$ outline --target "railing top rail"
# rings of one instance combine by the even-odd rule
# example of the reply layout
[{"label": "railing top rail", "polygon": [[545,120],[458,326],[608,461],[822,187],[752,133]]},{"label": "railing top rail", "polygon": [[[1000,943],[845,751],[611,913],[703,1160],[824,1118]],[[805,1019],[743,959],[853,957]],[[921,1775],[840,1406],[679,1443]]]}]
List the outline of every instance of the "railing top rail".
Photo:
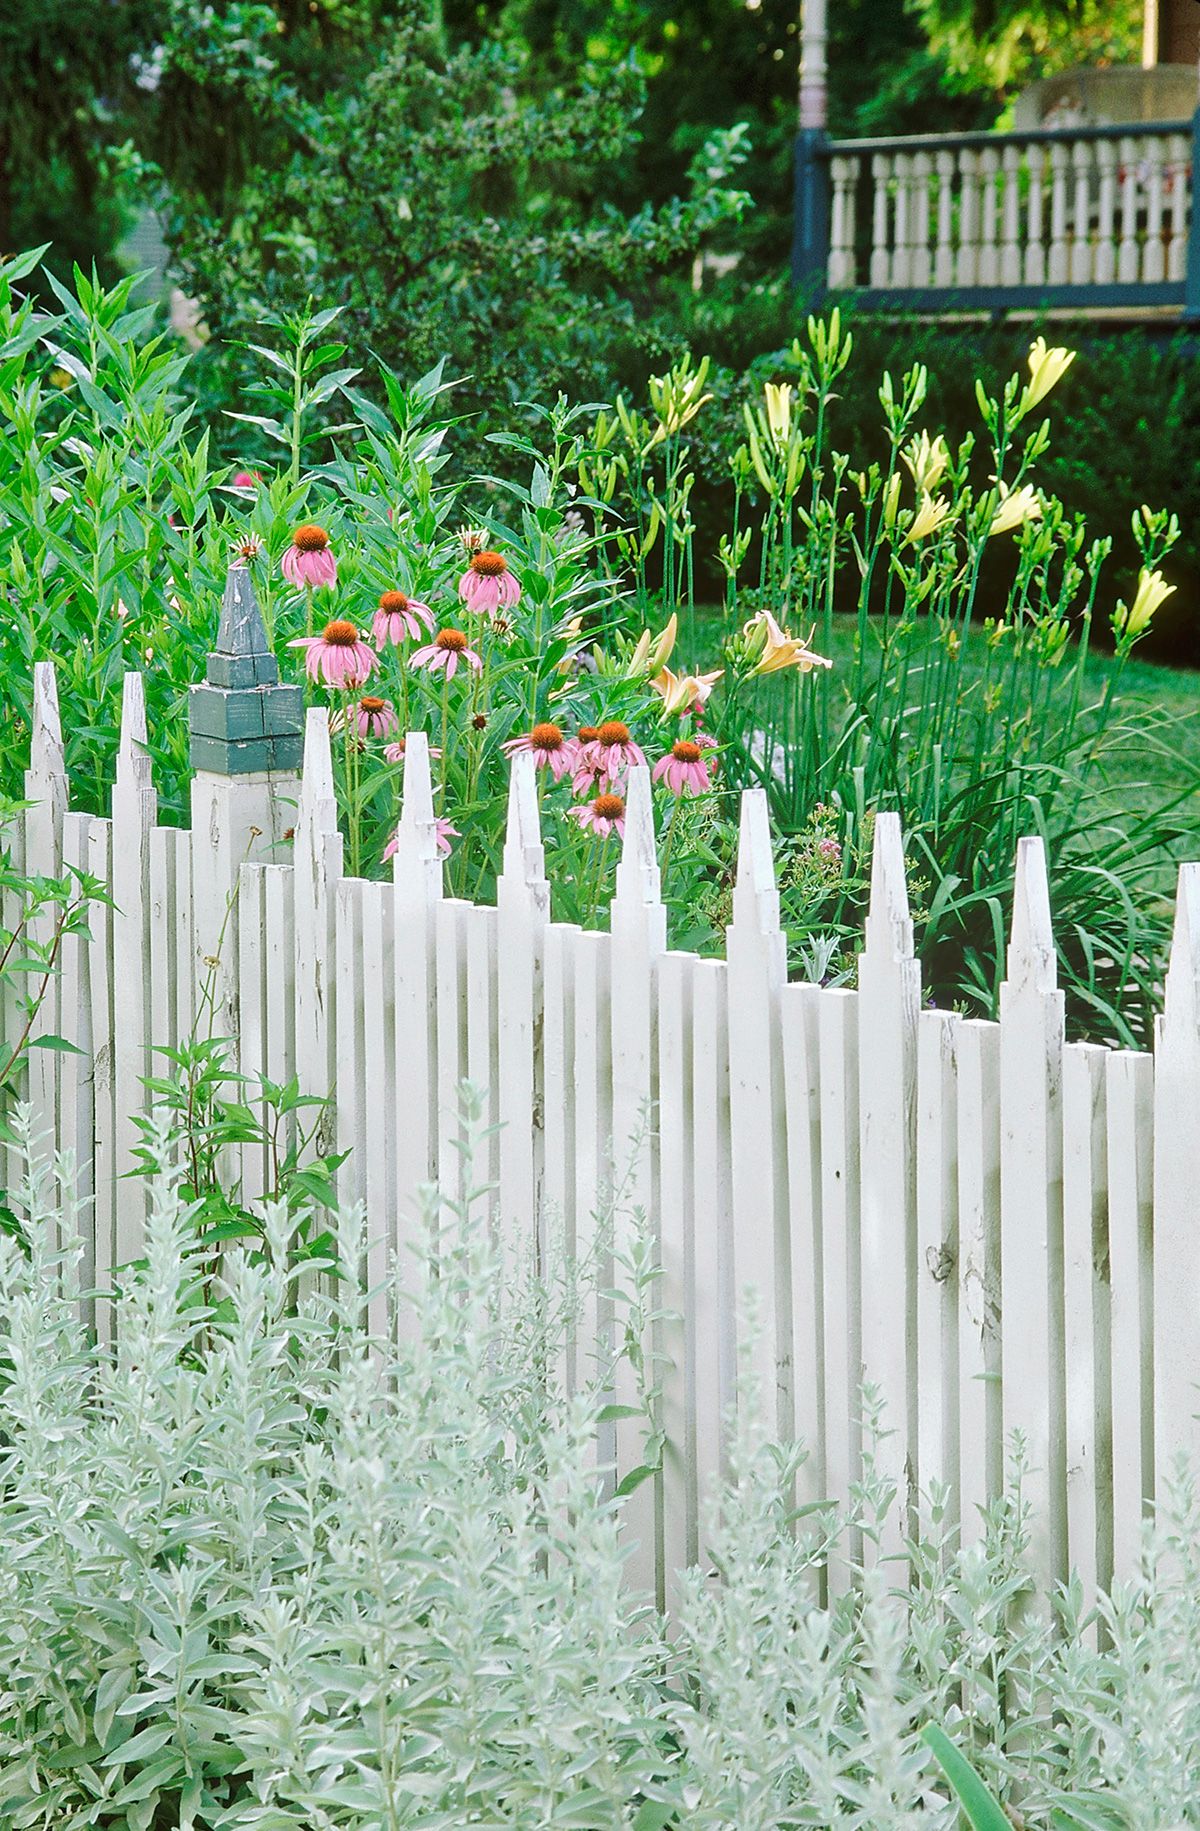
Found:
[{"label": "railing top rail", "polygon": [[829,158],[851,154],[869,155],[875,153],[937,151],[1045,144],[1113,141],[1129,138],[1165,137],[1193,134],[1194,119],[1007,131],[972,131],[967,133],[830,140],[813,148],[820,158]]}]

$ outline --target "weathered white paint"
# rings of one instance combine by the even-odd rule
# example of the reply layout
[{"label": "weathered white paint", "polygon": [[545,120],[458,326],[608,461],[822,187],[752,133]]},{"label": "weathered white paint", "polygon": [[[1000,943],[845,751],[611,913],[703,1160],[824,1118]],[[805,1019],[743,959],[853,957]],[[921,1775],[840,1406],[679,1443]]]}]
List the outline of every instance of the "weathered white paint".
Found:
[{"label": "weathered white paint", "polygon": [[[808,1446],[796,1501],[845,1498],[861,1473],[863,1376],[887,1405],[878,1462],[914,1506],[931,1480],[947,1483],[967,1540],[1000,1490],[1006,1433],[1022,1430],[1030,1459],[1036,1559],[1047,1577],[1079,1569],[1087,1594],[1134,1567],[1144,1514],[1179,1450],[1199,1450],[1200,1266],[1193,1207],[1200,1180],[1200,865],[1183,868],[1166,1000],[1154,1056],[1066,1042],[1041,843],[1021,842],[1007,974],[998,1024],[921,1008],[897,821],[880,816],[858,991],[787,983],[765,797],[746,794],[727,961],[667,952],[647,777],[634,775],[609,933],[590,933],[551,920],[534,779],[527,758],[515,764],[498,908],[444,899],[427,744],[410,737],[394,875],[382,883],[343,876],[326,719],[312,715],[291,854],[278,829],[291,807],[274,782],[200,782],[191,833],[156,826],[139,681],[128,683],[113,821],[69,812],[50,674],[39,674],[30,806],[16,853],[52,876],[66,863],[91,870],[114,895],[64,949],[50,1014],[80,1054],[43,1054],[31,1092],[47,1147],[75,1151],[90,1208],[82,1283],[104,1288],[141,1243],[141,1184],[124,1177],[151,1050],[232,1022],[240,1071],[335,1097],[316,1148],[349,1150],[338,1191],[366,1203],[371,1322],[379,1331],[410,1326],[384,1295],[393,1257],[409,1284],[420,1184],[465,1194],[458,1143],[460,1081],[480,1083],[493,1133],[475,1173],[489,1182],[506,1276],[523,1249],[585,1268],[584,1305],[558,1371],[570,1386],[594,1382],[631,1407],[639,1394],[627,1366],[613,1371],[612,1260],[646,1227],[662,1274],[651,1301],[664,1313],[647,1343],[667,1445],[661,1476],[644,1484],[631,1511],[632,1575],[670,1601],[677,1569],[706,1555],[706,1525],[726,1460],[740,1341],[765,1392],[771,1429]],[[625,1476],[642,1454],[643,1419],[625,1416],[600,1426],[594,1455],[606,1482]],[[271,1153],[248,1146],[234,1168],[251,1200],[270,1187]],[[108,1340],[112,1308],[101,1299],[83,1315]],[[754,1296],[759,1330],[747,1338],[739,1300]],[[843,1559],[826,1573],[831,1595],[846,1585]]]},{"label": "weathered white paint", "polygon": [[[1059,138],[973,147],[948,134],[914,152],[904,138],[869,151],[841,141],[830,162],[830,236],[827,279],[832,290],[984,286],[1001,290],[1023,286],[1181,283],[1185,277],[1192,188],[1190,143],[1186,137],[1152,125],[1120,139]],[[860,214],[871,223],[870,252],[862,272],[855,227]]]}]

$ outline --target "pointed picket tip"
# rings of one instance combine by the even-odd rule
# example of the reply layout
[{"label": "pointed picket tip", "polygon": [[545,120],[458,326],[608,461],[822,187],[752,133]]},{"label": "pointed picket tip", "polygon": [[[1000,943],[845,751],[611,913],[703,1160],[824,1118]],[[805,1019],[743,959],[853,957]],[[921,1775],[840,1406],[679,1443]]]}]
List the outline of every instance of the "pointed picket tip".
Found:
[{"label": "pointed picket tip", "polygon": [[1163,1016],[1160,1020],[1160,1037],[1175,1037],[1194,1042],[1200,1027],[1200,863],[1186,863],[1180,866],[1173,935],[1165,984]]},{"label": "pointed picket tip", "polygon": [[616,872],[614,905],[624,907],[658,905],[661,901],[661,888],[653,818],[653,803],[649,768],[644,764],[631,766],[624,788],[625,804],[624,832],[620,857]]},{"label": "pointed picket tip", "polygon": [[1007,953],[1006,983],[1013,988],[1026,987],[1044,994],[1057,990],[1057,960],[1051,915],[1045,847],[1040,836],[1019,839],[1016,863],[1011,935]]},{"label": "pointed picket tip", "polygon": [[250,572],[243,563],[235,562],[228,568],[215,652],[227,657],[248,658],[271,655],[261,610]]},{"label": "pointed picket tip", "polygon": [[742,790],[741,798],[737,866],[733,898],[732,927],[766,935],[779,933],[779,905],[767,794],[763,787]]},{"label": "pointed picket tip", "polygon": [[35,663],[33,677],[33,699],[30,742],[29,777],[32,784],[45,784],[65,775],[65,758],[58,702],[56,674],[52,662]]},{"label": "pointed picket tip", "polygon": [[147,728],[144,682],[140,673],[131,672],[124,675],[119,746],[117,760],[117,780],[147,787],[151,781],[151,762],[146,748]]},{"label": "pointed picket tip", "polygon": [[442,859],[438,844],[438,834],[428,737],[423,731],[408,732],[405,738],[401,812],[395,835],[395,849],[393,853],[393,880],[399,889],[407,890],[414,884],[422,885],[426,894],[433,897],[441,893]]},{"label": "pointed picket tip", "polygon": [[885,957],[899,962],[914,958],[914,938],[908,898],[902,828],[899,815],[894,812],[883,812],[875,816],[870,897],[866,925],[866,948],[869,954],[877,948],[883,950]]},{"label": "pointed picket tip", "polygon": [[309,708],[306,716],[303,760],[299,809],[301,816],[314,820],[328,831],[336,826],[336,807],[328,713],[325,707]]},{"label": "pointed picket tip", "polygon": [[527,751],[517,751],[511,758],[505,841],[499,887],[502,896],[515,888],[531,893],[538,902],[548,898],[544,849],[541,833],[534,757]]}]

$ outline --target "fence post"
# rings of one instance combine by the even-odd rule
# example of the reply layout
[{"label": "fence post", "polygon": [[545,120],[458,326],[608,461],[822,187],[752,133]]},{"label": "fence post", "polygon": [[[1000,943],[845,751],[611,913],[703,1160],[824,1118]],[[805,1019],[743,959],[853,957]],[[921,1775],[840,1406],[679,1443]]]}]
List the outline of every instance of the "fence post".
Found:
[{"label": "fence post", "polygon": [[805,129],[796,136],[794,160],[794,229],[792,259],[792,278],[794,287],[803,290],[814,307],[820,306],[827,288],[830,236],[831,187],[828,134],[822,129]]},{"label": "fence post", "polygon": [[864,1318],[871,1318],[863,1333],[864,1378],[882,1400],[884,1436],[875,1446],[876,1467],[897,1490],[883,1545],[884,1556],[897,1553],[917,1492],[916,1213],[916,1123],[917,1028],[921,988],[920,966],[915,958],[899,815],[884,811],[876,819],[865,945],[859,964],[859,1022],[864,1044],[860,1059],[860,1240]]},{"label": "fence post", "polygon": [[192,880],[194,895],[194,965],[198,986],[211,995],[211,1011],[197,1010],[198,1026],[214,1035],[237,1038],[238,1030],[238,950],[237,889],[242,862],[277,862],[286,831],[296,822],[301,748],[302,689],[279,684],[278,664],[270,650],[250,574],[244,564],[235,562],[228,570],[216,648],[209,656],[205,683],[190,688],[189,707],[192,769]]},{"label": "fence post", "polygon": [[787,973],[785,936],[781,930],[766,790],[754,788],[742,792],[733,917],[727,936],[730,1103],[734,1262],[730,1284],[733,1301],[740,1304],[748,1287],[758,1308],[755,1364],[762,1414],[769,1430],[784,1442],[794,1434],[792,1345],[790,1315],[790,1235],[780,1006]]},{"label": "fence post", "polygon": [[512,758],[503,863],[497,886],[497,1020],[499,1199],[501,1239],[507,1251],[537,1228],[545,1264],[545,1245],[540,1210],[544,1131],[544,1095],[541,1046],[544,928],[549,916],[549,893],[541,835],[534,760],[530,753],[518,753]]},{"label": "fence post", "polygon": [[1157,1020],[1155,1046],[1153,1205],[1153,1477],[1159,1501],[1165,1500],[1176,1459],[1185,1453],[1193,1463],[1200,1440],[1200,1389],[1200,1310],[1196,1244],[1197,1189],[1200,1184],[1200,863],[1180,867],[1174,932],[1165,987],[1164,1012]]},{"label": "fence post", "polygon": [[114,1162],[116,1182],[114,1265],[118,1268],[140,1255],[147,1197],[146,1182],[130,1178],[142,1136],[136,1119],[148,1106],[143,1080],[152,1070],[152,1040],[149,1034],[149,876],[150,834],[156,822],[157,803],[148,752],[144,686],[141,674],[129,673],[124,678],[120,742],[112,804],[112,848],[114,1032],[113,1048],[116,1119]]},{"label": "fence post", "polygon": [[[657,1183],[658,1162],[657,1003],[660,960],[666,945],[666,911],[661,899],[649,768],[644,764],[631,767],[625,789],[626,811],[624,834],[611,909],[611,1026],[613,1167],[617,1191],[614,1203],[615,1284],[628,1290],[628,1260],[640,1225],[651,1234],[656,1263],[659,1257]],[[629,1566],[634,1583],[663,1600],[661,1557],[661,1471],[630,1494],[624,1518],[629,1539],[636,1544]],[[639,1399],[637,1380],[627,1358],[617,1368],[615,1398],[635,1415],[619,1417],[616,1424],[617,1477],[622,1482],[645,1463],[645,1417],[636,1415]],[[658,1351],[661,1330],[655,1325],[653,1348]],[[618,1318],[615,1336],[619,1344],[623,1330]]]},{"label": "fence post", "polygon": [[1184,318],[1189,321],[1200,320],[1200,108],[1193,118],[1189,216]]},{"label": "fence post", "polygon": [[[25,773],[25,799],[30,803],[24,818],[24,868],[30,876],[56,879],[62,875],[63,824],[69,796],[54,669],[52,663],[35,663],[29,768]],[[51,1162],[58,1143],[58,1092],[61,1060],[52,1052],[32,1047],[28,1059],[28,1097],[31,1109],[31,1140]],[[61,980],[52,977],[31,1032],[31,1044],[40,1036],[61,1034]],[[54,911],[49,908],[33,918],[30,929],[38,941],[48,945],[53,935]],[[3,1040],[12,1044],[20,1028],[19,1024],[4,1033]],[[38,980],[31,973],[23,984],[31,993]]]},{"label": "fence post", "polygon": [[1066,1579],[1066,1465],[1063,1318],[1063,1162],[1062,1097],[1064,996],[1057,988],[1057,959],[1050,910],[1046,858],[1041,838],[1022,838],[1018,850],[1011,935],[1000,1001],[1002,1407],[1005,1451],[1019,1429],[1029,1462],[1023,1492],[1032,1505],[1033,1558],[1040,1583]]}]

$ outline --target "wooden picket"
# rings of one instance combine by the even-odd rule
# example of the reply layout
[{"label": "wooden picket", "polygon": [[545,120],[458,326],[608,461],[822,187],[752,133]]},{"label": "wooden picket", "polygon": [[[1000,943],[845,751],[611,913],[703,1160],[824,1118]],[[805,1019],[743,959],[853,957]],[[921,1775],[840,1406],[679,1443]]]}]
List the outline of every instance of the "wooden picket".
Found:
[{"label": "wooden picket", "polygon": [[[647,771],[634,770],[608,933],[552,921],[532,758],[515,758],[496,908],[445,898],[427,740],[409,736],[392,876],[381,883],[344,874],[326,713],[309,713],[302,778],[196,772],[190,832],[157,826],[140,678],[126,678],[112,820],[70,811],[52,669],[38,667],[26,814],[14,853],[31,872],[91,871],[112,896],[66,944],[37,1028],[74,1046],[33,1052],[26,1091],[41,1150],[71,1153],[87,1213],[81,1306],[103,1340],[114,1328],[108,1292],[141,1245],[145,1183],[130,1175],[149,1074],[195,1034],[229,1037],[251,1103],[259,1076],[329,1102],[312,1149],[345,1152],[338,1197],[365,1206],[370,1321],[380,1335],[412,1328],[407,1303],[388,1294],[410,1288],[422,1185],[467,1193],[460,1139],[462,1082],[476,1085],[487,1132],[473,1176],[494,1185],[494,1228],[506,1281],[539,1260],[581,1269],[582,1302],[557,1370],[568,1389],[598,1382],[614,1402],[596,1433],[595,1467],[609,1487],[637,1473],[658,1431],[666,1447],[629,1504],[631,1579],[670,1605],[680,1570],[702,1559],[747,1367],[772,1432],[805,1443],[797,1504],[847,1499],[864,1470],[864,1402],[882,1406],[883,1433],[868,1449],[899,1504],[879,1549],[889,1556],[937,1483],[969,1543],[1001,1487],[1017,1433],[1025,1451],[1036,1564],[1046,1580],[1078,1571],[1086,1597],[1135,1566],[1143,1524],[1180,1454],[1200,1450],[1200,1260],[1193,1217],[1200,1161],[1200,864],[1183,867],[1165,1001],[1153,1055],[1066,1041],[1042,843],[1022,840],[999,1022],[922,1008],[897,817],[877,818],[870,907],[856,990],[788,983],[764,793],[743,796],[738,872],[725,960],[668,951]],[[655,1389],[652,1416],[638,1416],[639,1384],[627,1360],[610,1360],[625,1328],[612,1296],[613,1270],[644,1236],[659,1270],[644,1348]],[[229,1166],[248,1201],[270,1193],[275,1155],[258,1143],[239,1150]],[[849,1580],[842,1552],[826,1570],[830,1595]]]}]

